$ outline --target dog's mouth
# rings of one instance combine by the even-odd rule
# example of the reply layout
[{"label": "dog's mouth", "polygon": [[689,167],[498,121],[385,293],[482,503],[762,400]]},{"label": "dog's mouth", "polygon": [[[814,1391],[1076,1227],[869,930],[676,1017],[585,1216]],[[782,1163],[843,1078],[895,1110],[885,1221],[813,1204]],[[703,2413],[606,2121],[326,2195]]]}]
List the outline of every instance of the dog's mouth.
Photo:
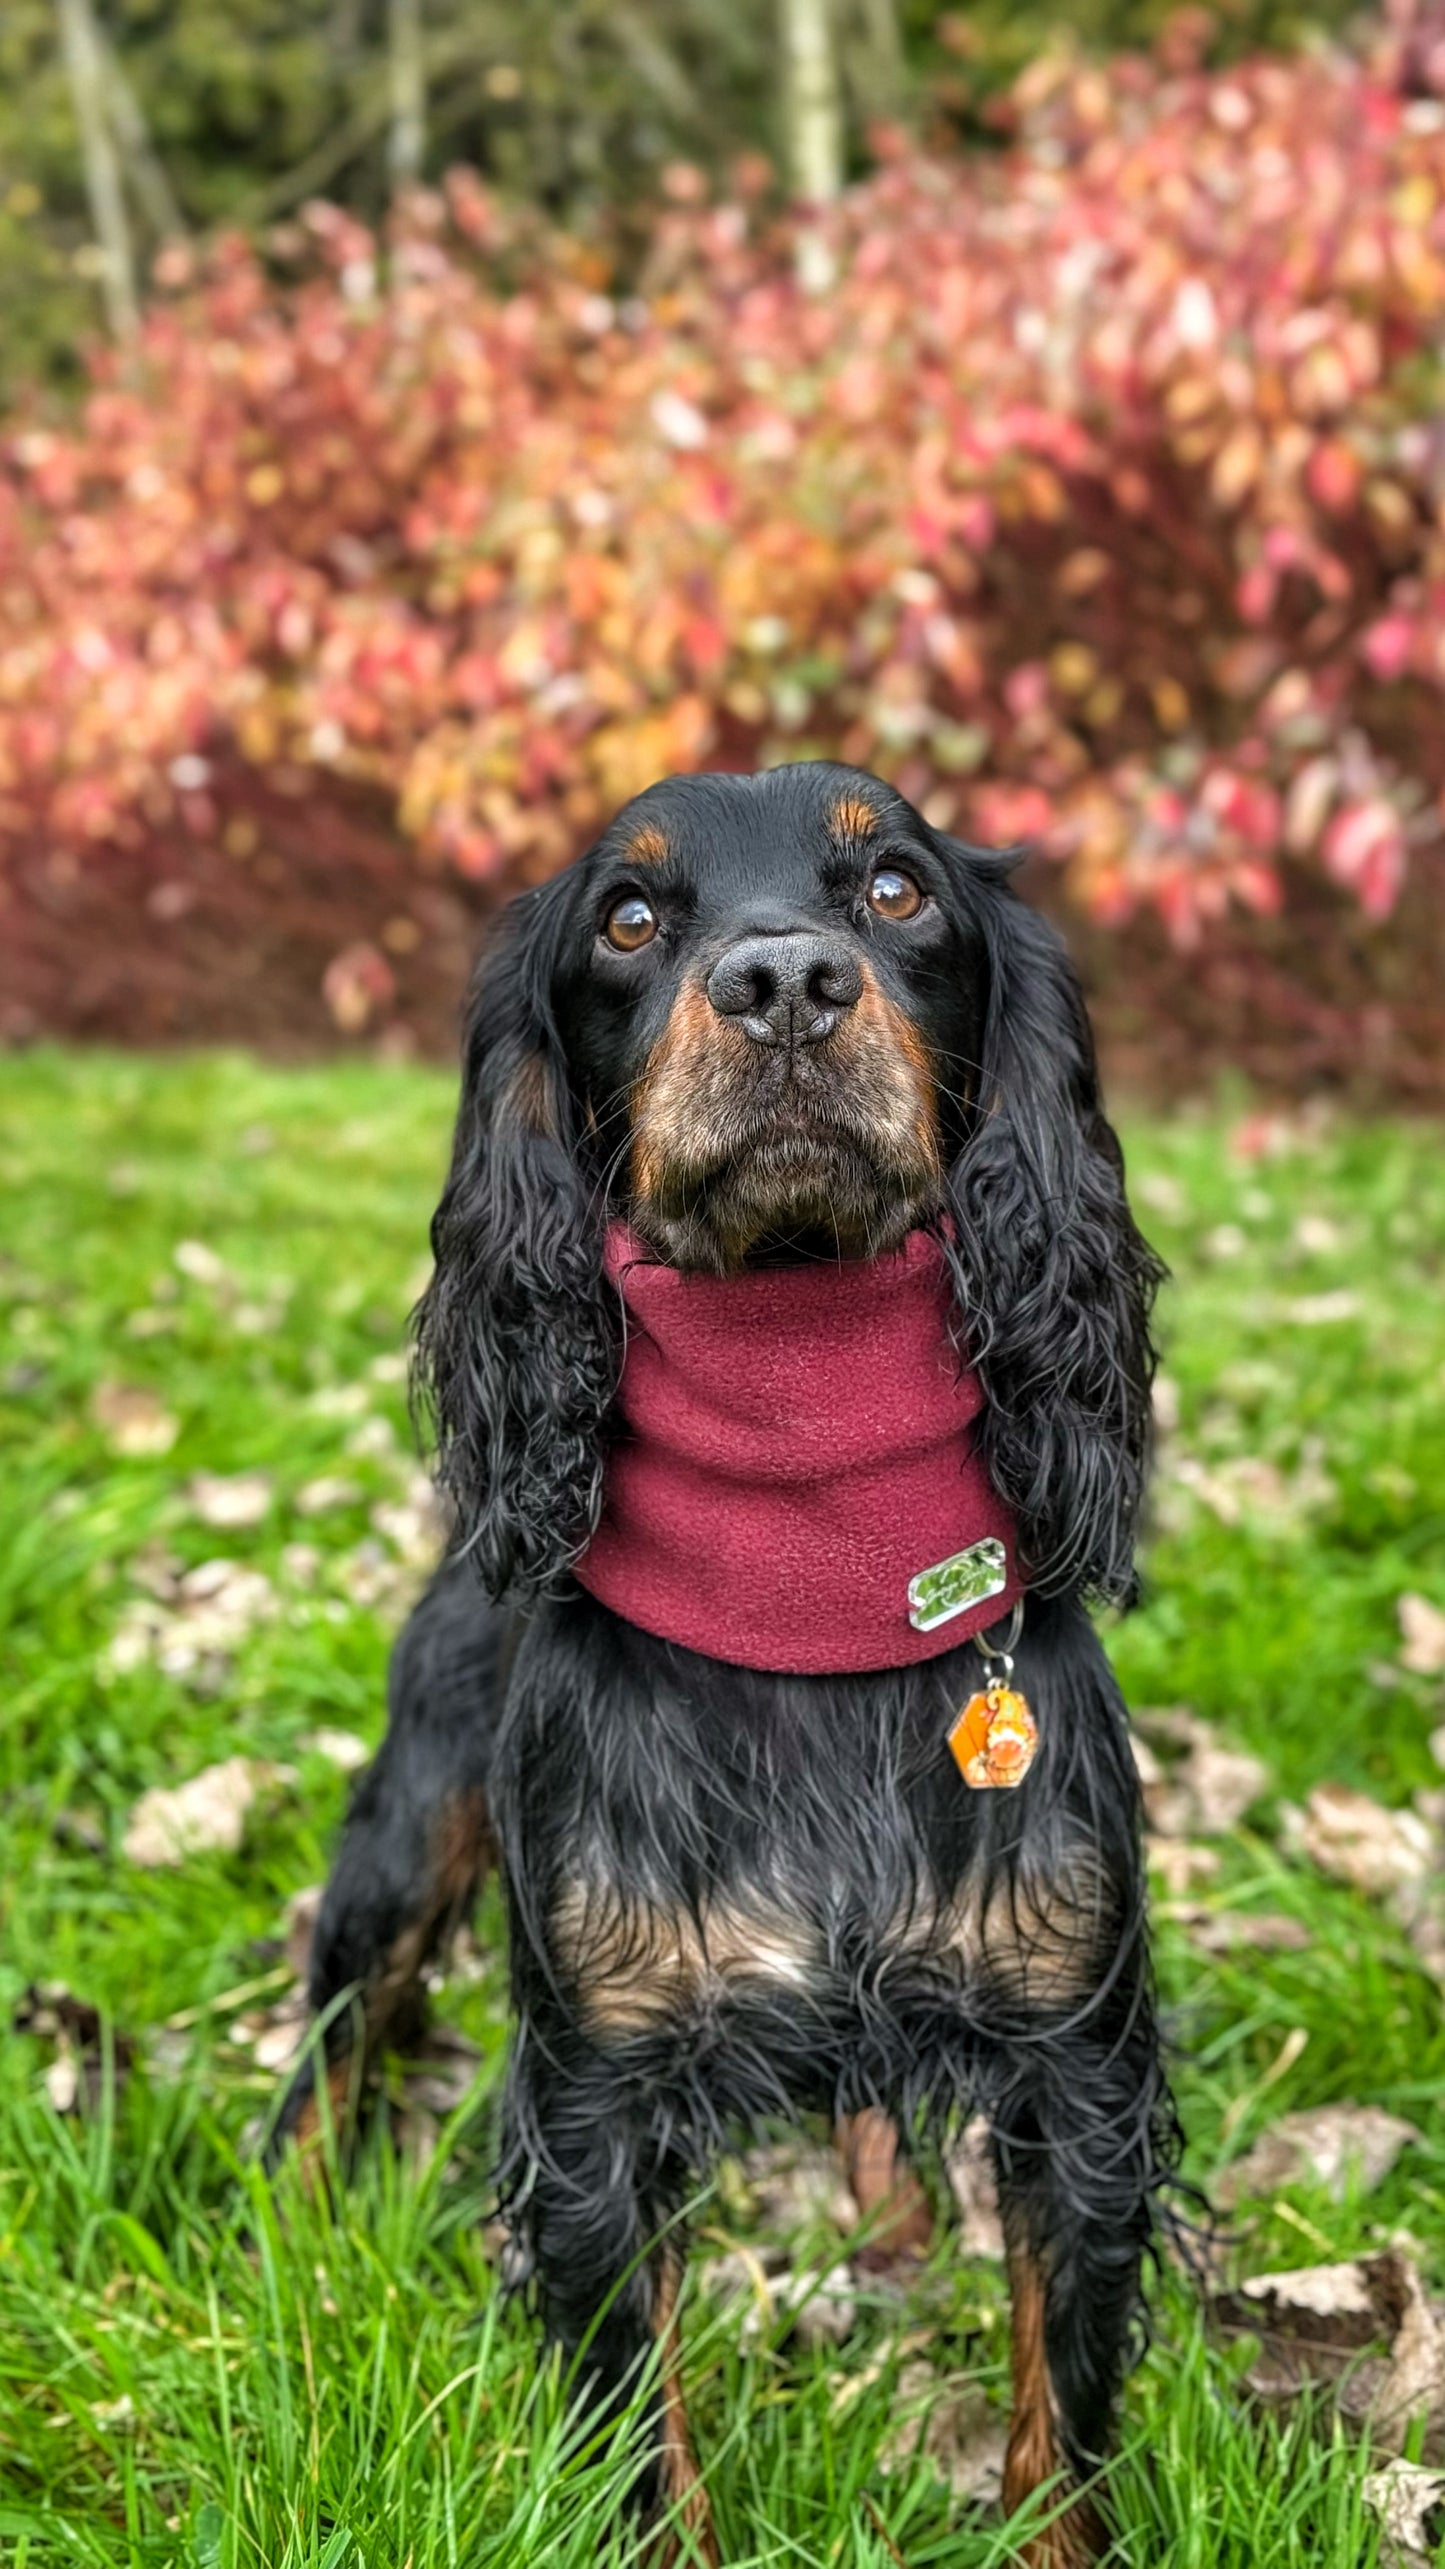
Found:
[{"label": "dog's mouth", "polygon": [[680,1007],[633,1093],[630,1168],[631,1217],[636,1228],[671,1264],[718,1273],[781,1257],[870,1257],[894,1248],[939,1202],[941,1163],[934,1083],[924,1047],[912,1028],[881,998],[825,1044],[762,1051],[735,1028]]}]

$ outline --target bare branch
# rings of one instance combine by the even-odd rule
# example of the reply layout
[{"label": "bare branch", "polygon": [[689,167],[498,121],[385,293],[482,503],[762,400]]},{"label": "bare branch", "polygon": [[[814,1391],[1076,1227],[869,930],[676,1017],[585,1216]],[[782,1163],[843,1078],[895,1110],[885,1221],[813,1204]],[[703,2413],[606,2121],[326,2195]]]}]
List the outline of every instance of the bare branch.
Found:
[{"label": "bare branch", "polygon": [[102,70],[105,102],[116,141],[126,158],[126,172],[152,231],[162,240],[186,238],[187,226],[164,169],[154,149],[147,122],[114,49],[101,27],[92,21]]},{"label": "bare branch", "polygon": [[111,124],[107,115],[105,66],[90,0],[56,0],[85,173],[86,184],[101,263],[100,282],[111,334],[122,344],[133,340],[140,325],[133,248]]},{"label": "bare branch", "polygon": [[421,177],[425,151],[427,74],[421,22],[421,0],[388,0],[388,54],[390,109],[388,166],[394,188],[414,183]]}]

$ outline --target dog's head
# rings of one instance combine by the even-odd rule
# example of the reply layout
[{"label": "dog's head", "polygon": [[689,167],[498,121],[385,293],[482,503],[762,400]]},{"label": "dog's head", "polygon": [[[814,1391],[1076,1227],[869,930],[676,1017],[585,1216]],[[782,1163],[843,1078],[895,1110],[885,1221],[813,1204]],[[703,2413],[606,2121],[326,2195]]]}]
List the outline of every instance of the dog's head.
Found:
[{"label": "dog's head", "polygon": [[1159,1271],[1129,1220],[1118,1148],[1100,1112],[1091,1042],[1079,990],[1056,937],[1009,889],[1010,860],[946,838],[877,778],[820,762],[749,777],[704,775],[668,780],[638,797],[565,875],[514,902],[482,962],[471,998],[453,1166],[432,1232],[437,1271],[419,1312],[419,1364],[461,1530],[494,1594],[547,1587],[587,1541],[599,1505],[604,1434],[617,1375],[616,1308],[600,1270],[604,1223],[619,1212],[672,1264],[724,1273],[761,1258],[876,1255],[922,1222],[941,1225],[966,1336],[990,1398],[983,1431],[996,1484],[1015,1510],[1035,1584],[1126,1594],[1147,1436],[1150,1302]]}]

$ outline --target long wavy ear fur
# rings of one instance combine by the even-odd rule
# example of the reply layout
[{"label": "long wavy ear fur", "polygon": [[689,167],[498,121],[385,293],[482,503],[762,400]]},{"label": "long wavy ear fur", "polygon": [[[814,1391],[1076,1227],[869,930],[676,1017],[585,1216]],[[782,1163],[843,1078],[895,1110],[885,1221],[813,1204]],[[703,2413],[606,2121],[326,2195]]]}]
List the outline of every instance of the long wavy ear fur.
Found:
[{"label": "long wavy ear fur", "polygon": [[462,1088],[449,1177],[431,1228],[435,1272],[415,1315],[415,1391],[436,1432],[439,1479],[458,1511],[457,1549],[473,1555],[490,1594],[536,1595],[553,1587],[588,1541],[600,1508],[604,1421],[618,1374],[612,1317],[603,1287],[601,1219],[585,1173],[563,1051],[553,1014],[552,985],[567,897],[566,877],[514,902],[474,981],[464,1039]]},{"label": "long wavy ear fur", "polygon": [[1155,1363],[1149,1316],[1164,1269],[1133,1224],[1124,1189],[1122,1152],[1101,1108],[1093,1041],[1079,984],[1058,935],[1007,887],[1008,864],[973,857],[968,868],[988,949],[989,989],[977,1122],[951,1173],[955,1285],[988,1402],[982,1433],[994,1483],[1015,1512],[1024,1562],[1035,1587],[1126,1603],[1135,1595],[1134,1537],[1148,1463],[1151,1386]]}]

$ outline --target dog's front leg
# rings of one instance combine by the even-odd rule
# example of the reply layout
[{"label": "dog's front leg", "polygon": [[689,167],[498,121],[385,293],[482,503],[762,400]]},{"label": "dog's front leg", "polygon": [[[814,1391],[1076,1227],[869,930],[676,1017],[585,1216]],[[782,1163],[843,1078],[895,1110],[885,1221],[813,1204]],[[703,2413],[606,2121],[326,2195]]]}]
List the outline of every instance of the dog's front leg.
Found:
[{"label": "dog's front leg", "polygon": [[649,2110],[647,2093],[569,2029],[551,2023],[541,2036],[523,2018],[514,2042],[506,2111],[505,2164],[548,2333],[577,2364],[577,2393],[604,2421],[621,2418],[636,2395],[654,2353],[647,2451],[634,2493],[645,2514],[659,2523],[649,2569],[718,2569],[709,2501],[691,2444],[683,2401],[677,2315],[685,2252],[676,2216],[688,2172],[670,2161],[661,2142],[667,2116]]},{"label": "dog's front leg", "polygon": [[1153,2229],[1153,2207],[1171,2115],[1160,2063],[1153,2011],[1141,1969],[1122,1973],[1092,2023],[1085,2012],[1052,2038],[1042,2029],[1014,2057],[991,2117],[1012,2297],[1012,2415],[1004,2478],[1004,2508],[1011,2513],[1052,2481],[1039,2530],[1027,2537],[1020,2555],[1028,2569],[1081,2569],[1100,2558],[1108,2542],[1091,2497],[1067,2492],[1095,2472],[1108,2451],[1115,2403],[1140,2305],[1140,2266]]}]

